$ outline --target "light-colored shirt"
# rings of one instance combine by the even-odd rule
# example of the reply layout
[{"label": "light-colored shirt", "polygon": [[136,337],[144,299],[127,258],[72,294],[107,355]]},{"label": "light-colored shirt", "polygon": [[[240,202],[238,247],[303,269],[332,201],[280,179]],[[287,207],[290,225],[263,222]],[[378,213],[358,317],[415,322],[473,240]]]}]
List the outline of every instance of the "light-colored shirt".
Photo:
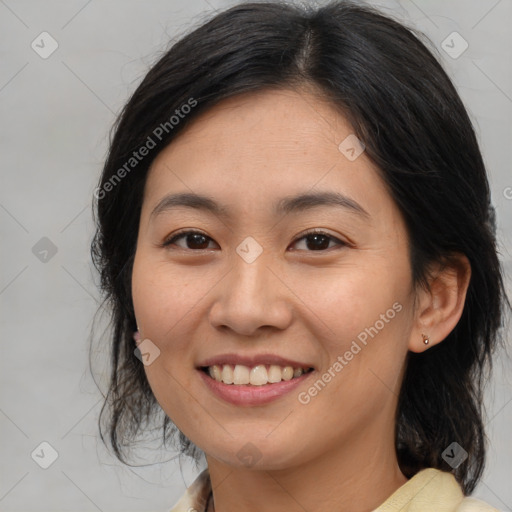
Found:
[{"label": "light-colored shirt", "polygon": [[[420,471],[399,488],[372,512],[501,512],[481,500],[464,496],[461,488],[452,473],[446,472],[433,468],[428,468]],[[197,476],[197,477],[170,511],[171,512],[206,512],[206,508],[211,492],[211,484],[208,467]]]}]

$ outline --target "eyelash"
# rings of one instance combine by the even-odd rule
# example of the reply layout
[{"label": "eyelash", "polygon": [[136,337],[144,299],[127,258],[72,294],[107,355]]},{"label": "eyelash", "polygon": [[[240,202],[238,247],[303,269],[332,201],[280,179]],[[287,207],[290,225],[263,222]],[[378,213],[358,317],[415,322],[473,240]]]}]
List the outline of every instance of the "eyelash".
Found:
[{"label": "eyelash", "polygon": [[[293,244],[309,236],[317,234],[325,236],[331,240],[337,241],[340,247],[349,246],[347,242],[342,241],[326,232],[317,229],[313,229],[304,233],[299,237],[295,239]],[[196,230],[186,230],[178,233],[167,239],[161,245],[161,247],[167,247],[174,243],[175,241],[188,235],[195,234],[201,235],[210,240],[214,240],[208,236],[201,232]],[[203,250],[209,250],[207,249],[191,249],[185,248],[180,247],[180,249],[188,250],[196,252]],[[310,250],[306,250],[306,252],[326,252],[331,248],[326,249],[322,249],[317,251]]]}]

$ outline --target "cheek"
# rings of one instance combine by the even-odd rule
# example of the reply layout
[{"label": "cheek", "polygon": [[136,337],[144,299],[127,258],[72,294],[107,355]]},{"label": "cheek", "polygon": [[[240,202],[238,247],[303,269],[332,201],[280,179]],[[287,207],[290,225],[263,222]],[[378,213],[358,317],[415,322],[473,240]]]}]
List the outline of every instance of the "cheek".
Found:
[{"label": "cheek", "polygon": [[[374,261],[372,265],[351,265],[321,278],[304,278],[296,281],[297,296],[306,297],[304,301],[310,312],[302,317],[311,320],[310,330],[315,334],[325,353],[321,375],[328,381],[325,396],[329,395],[331,399],[358,409],[362,407],[361,400],[378,408],[386,403],[386,398],[393,399],[390,389],[398,391],[398,377],[406,355],[408,334],[410,327],[409,281],[405,267],[392,269]],[[320,408],[321,399],[316,402]]]},{"label": "cheek", "polygon": [[182,386],[186,388],[191,375],[190,369],[193,365],[191,347],[187,342],[186,329],[190,329],[190,323],[194,316],[194,308],[197,304],[201,291],[196,285],[184,276],[190,276],[167,265],[144,258],[142,254],[135,259],[132,277],[132,292],[135,315],[144,340],[148,339],[156,346],[158,355],[153,362],[144,368],[151,387],[158,401],[169,413],[177,407],[177,396],[182,406],[188,395],[179,392]]},{"label": "cheek", "polygon": [[[348,343],[360,333],[378,322],[378,327],[385,323],[386,329],[399,315],[397,309],[403,309],[407,294],[407,278],[404,271],[396,272],[375,261],[365,265],[352,263],[336,269],[326,270],[310,269],[294,277],[291,287],[304,304],[304,318],[310,318],[312,323],[311,328],[318,337],[328,341],[334,346]],[[397,306],[392,306],[397,302],[403,307]]]},{"label": "cheek", "polygon": [[191,314],[206,286],[199,275],[193,276],[191,272],[185,272],[177,266],[146,258],[143,253],[135,258],[132,276],[132,293],[135,315],[145,337],[152,338],[160,344],[165,344],[167,340],[173,339],[172,333],[186,315]]},{"label": "cheek", "polygon": [[193,362],[192,348],[186,332],[192,330],[195,320],[194,314],[198,307],[200,297],[206,293],[200,281],[192,277],[190,272],[185,273],[178,268],[147,257],[142,252],[135,257],[132,277],[132,295],[136,318],[144,340],[148,339],[158,347],[159,355],[149,364],[143,367],[155,398],[166,413],[179,428],[186,431],[190,429],[190,422],[200,422],[200,414],[196,406],[196,399],[189,393]]}]

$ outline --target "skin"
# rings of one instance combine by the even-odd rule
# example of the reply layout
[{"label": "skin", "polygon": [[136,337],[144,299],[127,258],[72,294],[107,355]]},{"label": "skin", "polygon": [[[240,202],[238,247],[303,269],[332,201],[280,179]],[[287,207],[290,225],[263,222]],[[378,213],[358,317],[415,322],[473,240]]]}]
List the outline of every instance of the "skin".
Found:
[{"label": "skin", "polygon": [[[354,162],[346,158],[337,147],[353,130],[341,114],[311,90],[276,89],[245,94],[225,100],[196,118],[153,162],[146,183],[132,279],[133,301],[141,339],[148,339],[160,349],[160,355],[144,369],[159,404],[181,431],[205,452],[213,486],[216,512],[343,510],[353,512],[372,511],[408,480],[399,469],[394,448],[395,412],[407,351],[421,352],[442,341],[455,326],[461,315],[470,272],[468,261],[460,255],[458,264],[443,269],[433,266],[429,290],[412,286],[406,226],[377,169],[363,152]],[[230,405],[211,393],[194,368],[205,359],[222,353],[253,354],[270,353],[313,364],[319,379],[365,328],[372,326],[397,302],[401,309],[308,404],[299,403],[298,394],[309,389],[311,382],[271,403],[255,407]],[[286,196],[319,190],[340,192],[355,201],[369,214],[365,217],[345,208],[327,206],[276,216],[271,212],[274,202]],[[229,209],[231,217],[222,219],[212,213],[181,207],[151,217],[151,212],[167,193],[190,192],[207,195]],[[254,262],[248,263],[235,252],[238,245],[250,235],[264,250]],[[201,231],[208,237],[202,247],[186,236],[163,248],[164,241],[185,228]],[[315,227],[332,236],[321,250],[314,250],[314,241],[302,234]],[[257,448],[258,461],[250,468],[237,454],[249,441]],[[429,346],[423,343],[423,333],[430,338]]]}]

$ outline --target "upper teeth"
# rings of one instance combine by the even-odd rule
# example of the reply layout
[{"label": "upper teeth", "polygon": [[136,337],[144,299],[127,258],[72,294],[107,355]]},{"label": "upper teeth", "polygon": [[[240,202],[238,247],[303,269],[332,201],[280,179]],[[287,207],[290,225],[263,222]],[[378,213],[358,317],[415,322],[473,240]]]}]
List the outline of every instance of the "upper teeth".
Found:
[{"label": "upper teeth", "polygon": [[227,384],[244,385],[242,384],[261,385],[269,383],[276,383],[282,380],[289,380],[295,377],[301,376],[308,369],[300,368],[294,368],[290,366],[283,367],[276,365],[260,365],[251,368],[243,365],[234,365],[225,364],[223,365],[215,365],[208,367],[208,372],[211,377],[220,382]]}]

